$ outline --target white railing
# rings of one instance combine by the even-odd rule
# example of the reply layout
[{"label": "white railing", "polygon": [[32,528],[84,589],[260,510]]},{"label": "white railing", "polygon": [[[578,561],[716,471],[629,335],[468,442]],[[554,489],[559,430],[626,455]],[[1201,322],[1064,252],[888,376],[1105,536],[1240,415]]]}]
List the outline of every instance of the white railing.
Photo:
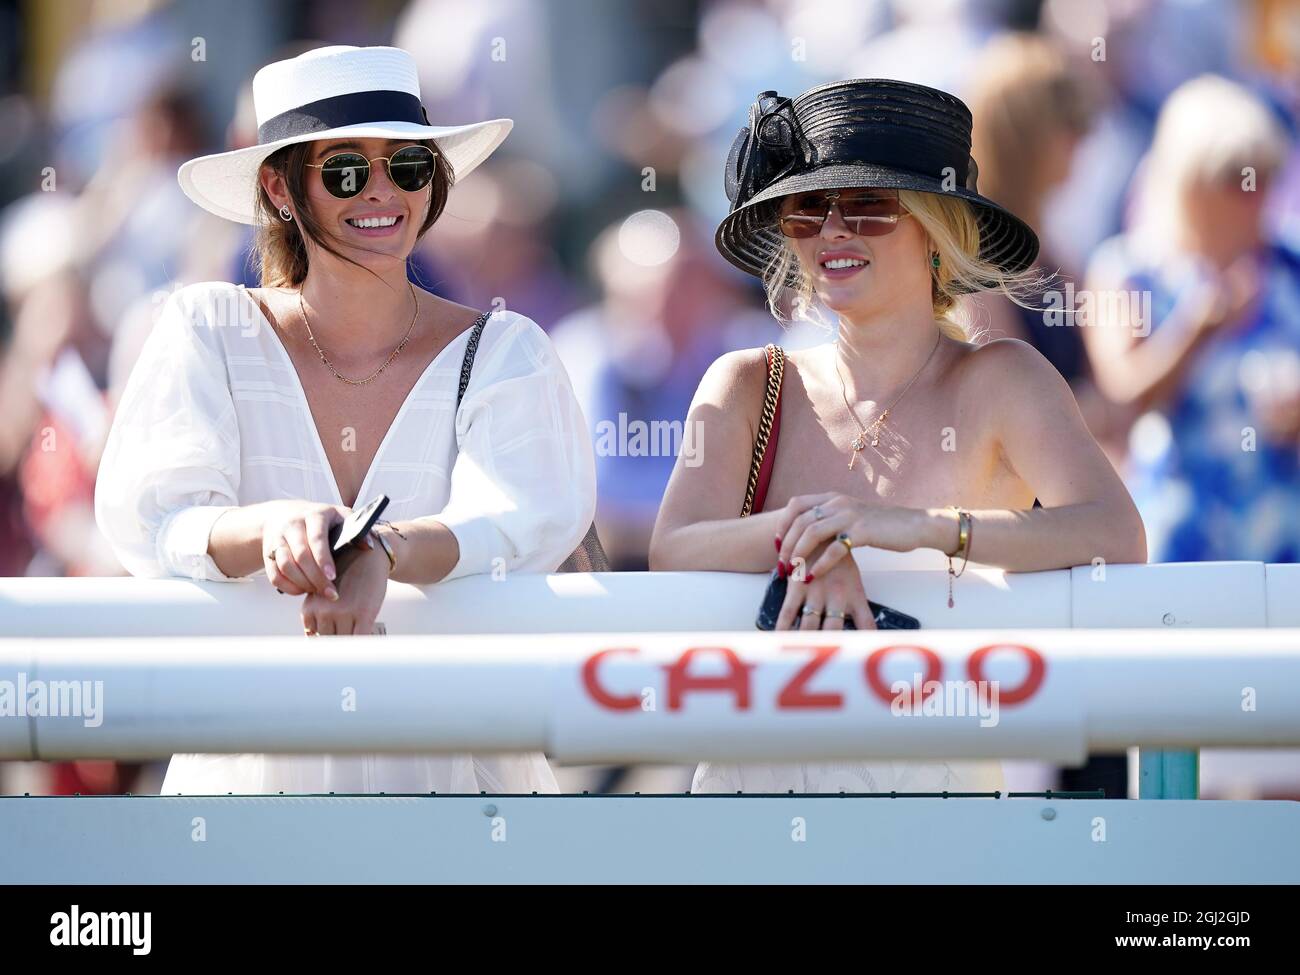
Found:
[{"label": "white railing", "polygon": [[1032,758],[1077,764],[1089,753],[1127,747],[1267,746],[1300,744],[1300,629],[1232,631],[887,631],[852,633],[547,634],[527,638],[476,635],[305,640],[281,637],[22,639],[0,640],[0,699],[45,702],[22,715],[0,716],[0,759],[151,758],[178,752],[370,752],[544,751],[561,762],[665,762],[879,758]]},{"label": "white railing", "polygon": [[[1239,628],[1300,626],[1300,565],[1250,562],[1093,566],[1033,573],[1011,573],[971,567],[955,582],[955,607],[947,607],[947,574],[924,570],[864,571],[864,585],[870,598],[917,617],[925,629],[1026,628]],[[380,618],[389,634],[599,632],[689,632],[751,629],[767,579],[764,575],[709,572],[663,572],[470,577],[424,588],[392,583]],[[297,598],[276,594],[263,579],[234,583],[197,583],[180,579],[51,578],[47,579],[0,579],[0,637],[203,635],[302,635]]]},{"label": "white railing", "polygon": [[[868,594],[921,619],[923,631],[760,634],[751,627],[765,578],[721,573],[642,573],[465,579],[425,589],[393,584],[382,614],[388,637],[302,638],[296,602],[261,583],[201,584],[177,580],[91,579],[0,581],[0,758],[157,757],[180,751],[385,751],[544,750],[561,761],[809,760],[823,758],[1035,758],[1077,764],[1091,749],[1300,745],[1300,573],[1295,566],[1238,562],[1112,567],[1026,574],[977,571],[958,580],[955,609],[946,607],[946,576],[926,571],[864,573]],[[913,687],[919,673],[937,684]]]}]

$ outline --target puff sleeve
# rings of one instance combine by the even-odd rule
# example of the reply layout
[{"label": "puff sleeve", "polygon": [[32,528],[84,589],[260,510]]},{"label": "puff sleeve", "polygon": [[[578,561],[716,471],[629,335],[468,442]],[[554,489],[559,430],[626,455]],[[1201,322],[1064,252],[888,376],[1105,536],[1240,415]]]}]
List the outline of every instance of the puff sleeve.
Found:
[{"label": "puff sleeve", "polygon": [[100,463],[95,488],[95,520],[123,566],[133,575],[148,577],[186,576],[196,580],[235,581],[223,574],[206,550],[212,525],[222,513],[238,506],[240,464],[238,424],[219,336],[202,309],[211,307],[191,285],[172,294],[167,300],[124,387]]},{"label": "puff sleeve", "polygon": [[495,312],[483,330],[469,385],[456,416],[457,455],[451,474],[448,503],[435,518],[451,530],[459,543],[460,558],[446,579],[496,570],[546,572],[556,569],[582,540],[594,516],[596,504],[595,460],[588,428],[566,372],[546,334],[534,321],[515,312]]}]

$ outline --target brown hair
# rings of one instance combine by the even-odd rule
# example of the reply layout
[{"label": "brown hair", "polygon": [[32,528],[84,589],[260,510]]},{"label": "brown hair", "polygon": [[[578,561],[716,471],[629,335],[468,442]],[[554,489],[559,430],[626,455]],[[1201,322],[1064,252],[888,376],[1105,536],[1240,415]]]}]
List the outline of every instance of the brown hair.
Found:
[{"label": "brown hair", "polygon": [[980,192],[1025,219],[1036,220],[1045,187],[1039,173],[1039,147],[1047,128],[1056,127],[1082,134],[1091,126],[1096,110],[1096,93],[1087,83],[1084,76],[1073,71],[1064,53],[1051,42],[1035,34],[1012,32],[991,41],[982,53],[968,100],[974,118],[972,152],[980,164]]},{"label": "brown hair", "polygon": [[[290,287],[299,285],[307,275],[308,257],[304,234],[325,251],[360,267],[365,267],[343,254],[330,243],[330,235],[312,213],[307,197],[306,183],[310,171],[305,165],[311,155],[313,143],[309,141],[286,146],[271,154],[263,164],[282,176],[294,206],[295,220],[283,221],[259,179],[256,188],[256,207],[259,219],[254,242],[254,254],[261,287]],[[416,140],[433,150],[437,155],[429,209],[417,233],[417,242],[442,214],[456,176],[434,140]]]}]

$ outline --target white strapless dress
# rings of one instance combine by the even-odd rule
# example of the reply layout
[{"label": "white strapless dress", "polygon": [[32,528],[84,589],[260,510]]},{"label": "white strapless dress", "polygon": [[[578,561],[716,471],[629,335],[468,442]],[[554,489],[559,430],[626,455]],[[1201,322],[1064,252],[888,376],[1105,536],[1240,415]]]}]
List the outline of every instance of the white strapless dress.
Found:
[{"label": "white strapless dress", "polygon": [[[988,792],[1005,790],[1003,765],[998,761],[976,760],[929,762],[895,761],[794,763],[774,764],[701,762],[697,767],[692,782],[691,793],[711,794],[730,793],[784,793],[943,792]],[[861,570],[914,570],[947,571],[947,558],[935,549],[919,549],[908,552],[897,552],[865,546],[854,549],[854,557]],[[987,568],[972,561],[967,566]]]}]

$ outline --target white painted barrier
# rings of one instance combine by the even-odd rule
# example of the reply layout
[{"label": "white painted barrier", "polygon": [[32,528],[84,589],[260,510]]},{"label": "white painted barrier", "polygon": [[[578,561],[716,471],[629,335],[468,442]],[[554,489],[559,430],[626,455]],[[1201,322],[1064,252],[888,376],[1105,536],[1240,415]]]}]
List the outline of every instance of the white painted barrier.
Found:
[{"label": "white painted barrier", "polygon": [[[1300,745],[1300,628],[1232,630],[1059,630],[866,631],[854,633],[545,634],[526,637],[469,635],[335,638],[225,637],[0,640],[0,759],[149,758],[180,752],[430,752],[543,750],[561,762],[665,762],[879,758],[1033,758],[1077,764],[1089,753],[1136,745],[1169,748]],[[45,712],[32,714],[33,687],[45,694]],[[17,701],[28,702],[26,715],[13,713]],[[982,681],[989,694],[971,697]]]},{"label": "white painted barrier", "polygon": [[[871,569],[862,573],[869,597],[918,617],[924,629],[1149,627],[1154,629],[1300,626],[1300,565],[1245,562],[1093,566],[1026,574],[971,568],[955,581],[955,608],[947,607],[947,575],[941,571]],[[766,575],[702,572],[537,575],[517,575],[500,581],[475,576],[424,588],[391,582],[381,618],[390,634],[589,632],[690,632],[752,629]],[[277,594],[266,583],[201,583],[177,579],[155,580],[120,578],[0,579],[0,636],[301,635],[296,598]]]},{"label": "white painted barrier", "polygon": [[[870,597],[921,619],[922,632],[850,635],[816,679],[845,697],[838,713],[777,706],[780,691],[801,665],[797,653],[776,649],[794,635],[759,635],[751,628],[766,576],[722,573],[622,573],[468,578],[423,589],[392,583],[381,617],[390,636],[338,641],[302,637],[296,597],[282,596],[259,580],[239,584],[121,578],[0,579],[0,715],[7,680],[16,694],[20,680],[105,679],[105,716],[94,729],[56,717],[0,717],[0,758],[143,757],[182,751],[334,751],[541,748],[563,761],[692,761],[702,758],[1024,757],[1078,763],[1089,748],[1299,745],[1293,627],[1300,627],[1300,565],[1222,562],[1113,566],[1033,573],[974,568],[957,580],[955,609],[946,606],[947,575],[923,570],[868,570],[863,579]],[[939,656],[945,679],[966,680],[967,657],[979,642],[1028,642],[1051,667],[1032,705],[1001,700],[996,728],[953,717],[931,720],[895,719],[863,680],[866,655],[889,642],[920,642]],[[695,693],[688,707],[594,709],[576,676],[591,653],[613,646],[638,645],[640,654],[603,657],[598,669],[624,699],[661,685],[665,669],[687,648],[723,641],[754,665],[751,707],[727,707],[725,695]],[[342,688],[366,685],[365,708],[347,716],[338,707]],[[1001,661],[1009,687],[1023,681],[1025,663]],[[718,667],[724,658],[703,654],[700,665]]]}]

